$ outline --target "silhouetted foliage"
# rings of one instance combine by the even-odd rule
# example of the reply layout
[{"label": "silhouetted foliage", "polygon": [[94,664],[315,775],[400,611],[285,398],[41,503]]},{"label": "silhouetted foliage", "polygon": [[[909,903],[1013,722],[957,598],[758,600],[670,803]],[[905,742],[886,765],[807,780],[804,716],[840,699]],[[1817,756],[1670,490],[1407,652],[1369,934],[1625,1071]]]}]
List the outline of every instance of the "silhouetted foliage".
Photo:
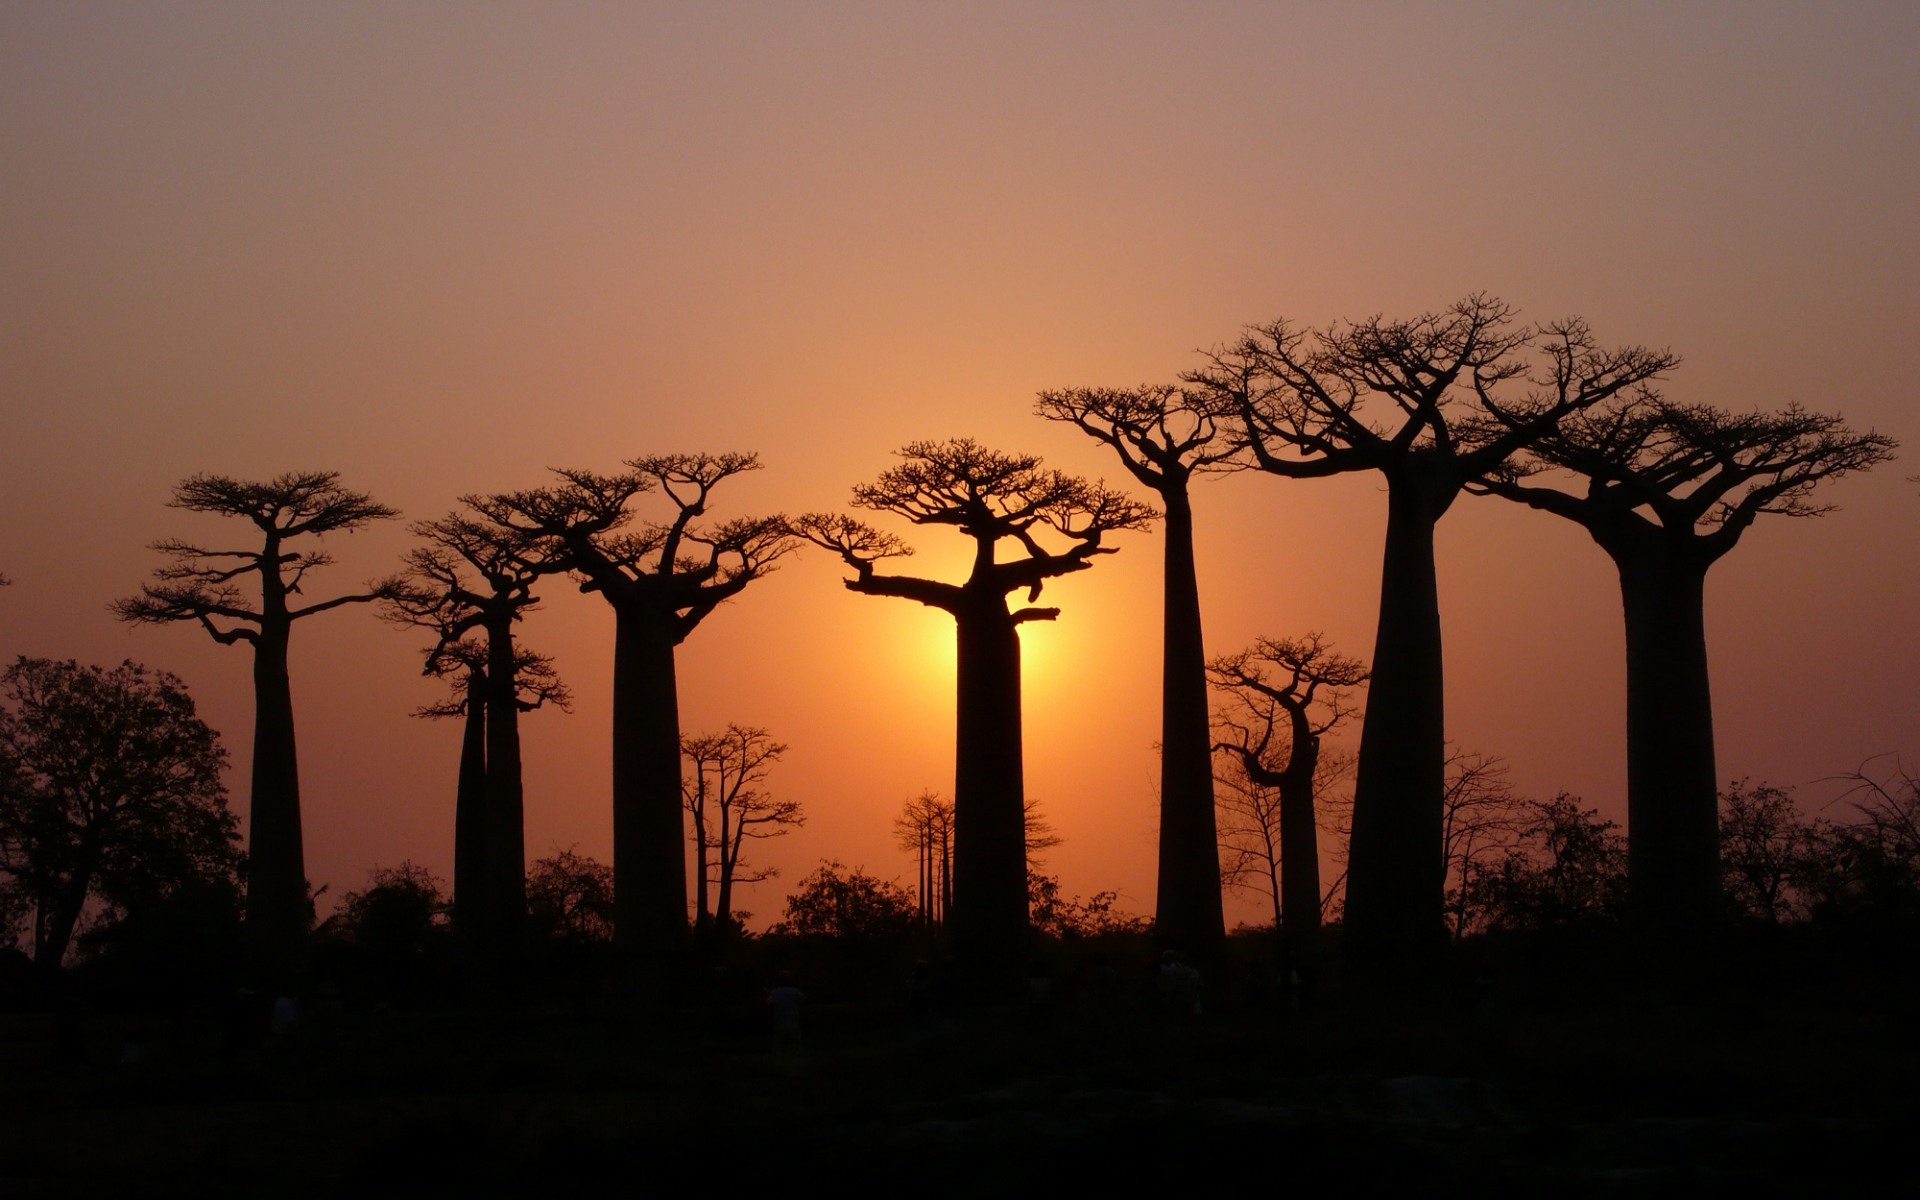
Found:
[{"label": "silhouetted foliage", "polygon": [[1846,794],[1855,814],[1852,821],[1821,823],[1817,829],[1818,857],[1808,884],[1808,902],[1815,916],[1830,919],[1863,919],[1881,924],[1920,923],[1920,774],[1906,769],[1897,761],[1876,774],[1865,766],[1840,778],[1849,785]]},{"label": "silhouetted foliage", "polygon": [[198,884],[232,889],[241,863],[236,820],[228,809],[221,774],[226,757],[215,732],[198,718],[185,686],[176,677],[129,662],[112,669],[22,656],[0,678],[0,905],[10,939],[24,931],[36,962],[48,970],[59,966],[88,912],[98,927],[142,916]]},{"label": "silhouetted foliage", "polygon": [[1253,648],[1214,659],[1207,667],[1208,679],[1230,704],[1214,721],[1221,737],[1212,748],[1234,760],[1226,775],[1227,791],[1218,799],[1223,812],[1221,848],[1228,857],[1222,873],[1239,885],[1254,881],[1273,902],[1276,927],[1297,938],[1318,929],[1325,897],[1320,878],[1316,793],[1329,774],[1322,769],[1321,740],[1354,713],[1347,691],[1367,681],[1365,664],[1335,653],[1318,632],[1299,639],[1261,638]]},{"label": "silhouetted foliage", "polygon": [[1820,873],[1824,847],[1832,841],[1818,824],[1802,818],[1790,794],[1782,788],[1740,780],[1720,795],[1719,844],[1721,886],[1727,899],[1742,917],[1774,924],[1806,917],[1810,909],[1809,887]]},{"label": "silhouetted foliage", "polygon": [[1160,811],[1155,931],[1160,944],[1211,957],[1219,953],[1224,937],[1204,649],[1195,562],[1190,484],[1194,475],[1235,468],[1235,441],[1226,432],[1215,394],[1170,386],[1145,386],[1131,389],[1088,388],[1041,392],[1035,409],[1040,416],[1072,425],[1111,448],[1134,478],[1160,495],[1165,516]]},{"label": "silhouetted foliage", "polygon": [[[1346,918],[1350,945],[1405,954],[1431,946],[1445,905],[1440,846],[1445,753],[1443,659],[1434,555],[1434,529],[1464,487],[1547,435],[1567,416],[1644,385],[1677,362],[1671,353],[1637,347],[1603,351],[1582,322],[1568,321],[1536,330],[1515,325],[1513,308],[1486,295],[1472,295],[1441,312],[1393,322],[1379,318],[1309,330],[1282,320],[1254,327],[1187,380],[1238,414],[1247,449],[1260,469],[1295,479],[1377,470],[1386,482],[1388,514],[1378,631],[1358,757]],[[1527,356],[1540,350],[1538,370]]]},{"label": "silhouetted foliage", "polygon": [[583,943],[610,941],[613,935],[614,911],[613,869],[570,848],[535,861],[529,869],[526,886],[533,927],[539,933],[566,941]]},{"label": "silhouetted foliage", "polygon": [[1128,913],[1117,908],[1119,894],[1112,890],[1097,891],[1085,899],[1063,895],[1058,878],[1034,870],[1029,876],[1028,897],[1030,920],[1035,931],[1046,936],[1067,939],[1147,933],[1154,925],[1150,918]]},{"label": "silhouetted foliage", "polygon": [[1483,929],[1489,914],[1483,904],[1479,878],[1507,859],[1537,824],[1537,815],[1529,801],[1518,795],[1509,780],[1507,763],[1498,757],[1454,748],[1449,750],[1443,808],[1443,863],[1447,883],[1446,902],[1448,924],[1455,939]]},{"label": "silhouetted foliage", "polygon": [[1811,498],[1822,482],[1879,464],[1892,456],[1892,438],[1850,430],[1838,416],[1810,413],[1794,404],[1778,412],[1730,413],[1709,406],[1670,403],[1648,389],[1636,389],[1601,410],[1571,416],[1523,457],[1489,472],[1475,487],[1577,522],[1614,561],[1621,581],[1626,627],[1630,866],[1635,904],[1646,920],[1688,928],[1709,924],[1721,911],[1718,881],[1716,774],[1704,615],[1706,573],[1763,513],[1807,518],[1831,511]]},{"label": "silhouetted foliage", "polygon": [[1577,798],[1562,794],[1547,801],[1525,801],[1517,830],[1517,844],[1465,881],[1460,907],[1463,923],[1484,929],[1535,930],[1595,919],[1619,917],[1624,909],[1626,885],[1626,846],[1616,824],[1599,818],[1596,810],[1581,808]]},{"label": "silhouetted foliage", "polygon": [[[170,507],[240,519],[253,525],[261,547],[229,550],[169,538],[151,547],[171,559],[137,595],[111,605],[118,618],[133,623],[195,622],[220,644],[251,646],[256,707],[248,826],[247,921],[267,955],[284,963],[297,958],[313,916],[304,866],[297,759],[287,657],[292,623],[344,605],[375,601],[388,592],[392,581],[370,585],[366,591],[298,605],[308,574],[334,561],[326,552],[288,548],[295,540],[351,531],[399,513],[341,485],[336,472],[300,472],[258,483],[202,473],[177,484]],[[257,576],[258,598],[251,607],[239,583]]]},{"label": "silhouetted foliage", "polygon": [[781,836],[807,821],[799,801],[776,799],[765,790],[766,777],[787,748],[764,729],[731,724],[719,733],[683,737],[682,746],[687,772],[682,784],[684,803],[693,820],[693,840],[696,856],[696,928],[724,935],[737,930],[738,918],[733,905],[734,887],[777,877],[778,869],[753,867],[743,855],[747,841]]},{"label": "silhouetted foliage", "polygon": [[[899,539],[846,516],[810,513],[791,523],[796,534],[837,553],[855,575],[844,586],[862,594],[907,598],[948,613],[956,621],[958,678],[953,899],[949,921],[960,953],[991,972],[1008,973],[1018,965],[1027,926],[1025,822],[1018,625],[1057,618],[1059,609],[1032,607],[1048,580],[1087,569],[1099,555],[1115,552],[1103,540],[1113,533],[1143,528],[1157,513],[1103,485],[1042,469],[1038,457],[993,452],[968,439],[913,443],[898,453],[902,463],[854,490],[853,504],[925,525],[952,527],[975,543],[969,579],[959,584],[876,572],[878,561],[911,553]],[[1011,539],[1023,553],[1012,561],[998,561],[997,546]],[[1028,606],[1011,609],[1008,595],[1024,590]]]},{"label": "silhouetted foliage", "polygon": [[[623,948],[669,953],[685,942],[687,890],[675,649],[715,608],[773,569],[795,543],[783,518],[775,516],[702,523],[713,489],[727,479],[761,466],[753,454],[637,457],[615,475],[562,469],[558,486],[465,500],[499,527],[536,539],[546,555],[575,574],[583,591],[599,594],[615,610],[613,779],[616,939]],[[637,523],[631,504],[656,490],[672,509],[666,521]]]},{"label": "silhouetted foliage", "polygon": [[817,870],[801,879],[786,899],[784,918],[768,931],[775,934],[820,935],[859,939],[875,939],[901,935],[914,925],[917,911],[913,897],[897,883],[869,875],[859,868],[847,868],[838,862],[823,860]]}]

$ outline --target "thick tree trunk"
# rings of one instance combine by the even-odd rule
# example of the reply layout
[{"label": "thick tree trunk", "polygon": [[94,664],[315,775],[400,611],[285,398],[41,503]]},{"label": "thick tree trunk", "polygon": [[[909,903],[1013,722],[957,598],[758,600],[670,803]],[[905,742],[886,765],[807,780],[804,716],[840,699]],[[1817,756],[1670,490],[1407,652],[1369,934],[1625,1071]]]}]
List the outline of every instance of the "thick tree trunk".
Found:
[{"label": "thick tree trunk", "polygon": [[684,824],[680,790],[680,741],[673,636],[669,621],[643,602],[616,605],[616,639],[613,693],[613,809],[616,945],[623,950],[648,955],[671,955],[686,948],[687,879]]},{"label": "thick tree trunk", "polygon": [[1005,612],[988,610],[958,616],[956,777],[954,799],[954,856],[950,920],[956,951],[973,970],[992,976],[1011,977],[1025,952],[1028,927],[1019,647],[1017,629]]},{"label": "thick tree trunk", "polygon": [[487,884],[486,773],[486,688],[484,676],[470,672],[467,681],[466,710],[456,795],[453,917],[456,937],[465,950],[475,950],[485,941],[490,902]]},{"label": "thick tree trunk", "polygon": [[61,965],[84,907],[93,872],[90,855],[85,855],[86,862],[76,865],[74,872],[48,904],[44,899],[40,907],[44,918],[40,923],[34,953],[34,964],[47,974],[57,972]]},{"label": "thick tree trunk", "polygon": [[1195,563],[1191,506],[1183,488],[1164,489],[1166,546],[1164,566],[1161,801],[1155,942],[1206,959],[1221,951],[1225,936],[1214,797],[1208,694]]},{"label": "thick tree trunk", "polygon": [[1719,908],[1717,783],[1710,688],[1704,629],[1704,565],[1645,553],[1616,558],[1622,584],[1627,654],[1627,691],[1629,882],[1631,902],[1639,920],[1681,930],[1694,930],[1712,922]]},{"label": "thick tree trunk", "polygon": [[1443,928],[1442,813],[1444,787],[1444,689],[1441,630],[1434,559],[1434,529],[1452,494],[1419,481],[1390,479],[1380,614],[1358,760],[1346,901],[1346,929],[1353,948],[1377,960],[1405,960],[1440,942]]},{"label": "thick tree trunk", "polygon": [[523,939],[526,913],[524,812],[515,651],[510,614],[488,619],[488,649],[486,723],[486,856],[488,875],[489,938],[497,954],[510,958],[517,954]]},{"label": "thick tree trunk", "polygon": [[1321,927],[1321,892],[1314,790],[1314,777],[1317,766],[1318,745],[1302,712],[1290,714],[1294,749],[1279,785],[1281,844],[1281,885],[1277,926],[1282,932],[1300,939],[1311,937]]},{"label": "thick tree trunk", "polygon": [[288,624],[264,621],[254,648],[253,668],[256,711],[252,760],[247,881],[247,923],[259,950],[273,967],[291,968],[300,962],[312,916],[305,875],[294,721],[287,664]]}]

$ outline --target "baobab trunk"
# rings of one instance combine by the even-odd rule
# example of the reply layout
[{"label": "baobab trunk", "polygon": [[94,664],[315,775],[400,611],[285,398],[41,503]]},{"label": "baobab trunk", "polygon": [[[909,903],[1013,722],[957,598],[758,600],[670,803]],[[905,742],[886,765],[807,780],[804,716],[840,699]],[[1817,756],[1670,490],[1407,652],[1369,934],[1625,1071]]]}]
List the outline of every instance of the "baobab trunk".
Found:
[{"label": "baobab trunk", "polygon": [[1318,745],[1303,710],[1290,712],[1293,753],[1279,785],[1282,866],[1277,927],[1298,940],[1312,937],[1321,927],[1321,895],[1314,788],[1318,754]]},{"label": "baobab trunk", "polygon": [[476,671],[467,677],[466,707],[456,795],[454,882],[454,933],[465,949],[475,949],[483,942],[488,924],[489,889],[487,883],[486,774],[486,685],[484,677]]},{"label": "baobab trunk", "polygon": [[488,935],[496,953],[509,957],[517,953],[523,936],[526,911],[523,783],[518,717],[517,672],[510,616],[488,620],[488,647],[486,725],[486,860],[488,864]]},{"label": "baobab trunk", "polygon": [[685,947],[687,887],[680,779],[680,742],[673,635],[668,621],[643,604],[617,607],[613,692],[613,824],[615,891],[615,942],[621,949],[651,955],[675,954]]},{"label": "baobab trunk", "polygon": [[1694,930],[1712,922],[1719,902],[1717,785],[1710,688],[1704,629],[1704,564],[1672,561],[1653,553],[1618,558],[1626,624],[1628,777],[1629,893],[1637,917],[1652,926]]},{"label": "baobab trunk", "polygon": [[1209,709],[1190,504],[1183,488],[1164,488],[1166,546],[1164,568],[1161,802],[1155,937],[1158,942],[1201,957],[1211,957],[1220,951],[1225,935],[1215,814]]},{"label": "baobab trunk", "polygon": [[957,716],[953,886],[950,920],[957,951],[975,968],[996,976],[1016,968],[1024,949],[1028,927],[1019,644],[1016,626],[1004,611],[960,614],[957,632]]},{"label": "baobab trunk", "polygon": [[1365,955],[1416,956],[1441,938],[1443,928],[1442,801],[1444,790],[1444,691],[1442,645],[1434,555],[1434,528],[1454,494],[1390,478],[1379,624],[1358,758],[1346,904],[1346,927],[1354,945]]},{"label": "baobab trunk", "polygon": [[273,966],[286,968],[298,965],[311,917],[304,863],[294,722],[287,663],[288,633],[286,626],[264,623],[254,648],[253,670],[256,713],[252,759],[247,880],[247,923],[258,946]]}]

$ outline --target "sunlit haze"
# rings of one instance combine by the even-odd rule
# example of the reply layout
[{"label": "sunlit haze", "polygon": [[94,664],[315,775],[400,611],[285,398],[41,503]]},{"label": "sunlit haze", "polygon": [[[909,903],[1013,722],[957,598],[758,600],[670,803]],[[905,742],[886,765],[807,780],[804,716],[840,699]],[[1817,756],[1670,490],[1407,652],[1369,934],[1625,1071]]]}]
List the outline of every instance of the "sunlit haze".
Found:
[{"label": "sunlit haze", "polygon": [[[1920,223],[1920,7],[1902,4],[1348,4],[0,4],[0,574],[0,654],[143,662],[181,675],[233,755],[233,803],[244,812],[252,707],[246,648],[217,646],[192,626],[127,628],[106,610],[160,566],[156,538],[245,546],[246,531],[164,506],[184,476],[332,470],[406,518],[327,541],[338,562],[308,583],[317,599],[398,569],[409,521],[443,516],[461,495],[542,485],[551,466],[609,470],[642,453],[758,451],[765,468],[715,491],[715,516],[839,510],[911,440],[963,437],[1132,488],[1116,458],[1074,430],[1031,415],[1040,389],[1171,381],[1251,321],[1413,316],[1485,290],[1535,321],[1584,316],[1602,344],[1669,346],[1684,358],[1664,392],[1737,410],[1799,402],[1901,440],[1906,457],[1821,493],[1841,508],[1816,522],[1763,518],[1707,583],[1720,776],[1794,785],[1812,808],[1834,793],[1818,780],[1886,752],[1920,759],[1920,466]],[[807,826],[754,851],[784,871],[740,900],[757,927],[778,916],[784,884],[826,857],[911,882],[891,824],[908,797],[953,788],[953,621],[935,609],[847,592],[840,563],[808,549],[708,618],[680,650],[682,728],[762,725],[791,747],[769,786],[806,804]],[[1506,759],[1526,793],[1569,791],[1624,821],[1624,675],[1619,587],[1609,560],[1571,524],[1494,499],[1462,497],[1438,528],[1450,740]],[[1123,909],[1153,911],[1162,541],[1150,531],[1045,591],[1060,620],[1024,626],[1027,791],[1065,841],[1045,858],[1069,894],[1117,888]],[[444,691],[420,672],[424,639],[354,607],[301,623],[291,652],[310,878],[337,894],[406,859],[450,876],[458,724],[409,716]],[[1342,653],[1371,656],[1386,503],[1374,478],[1290,481],[1247,473],[1195,485],[1199,575],[1209,653],[1320,629]],[[576,709],[525,718],[527,849],[609,855],[610,611],[556,578],[520,632],[571,684]],[[913,573],[958,580],[968,549],[954,532],[875,519],[914,544]],[[1231,896],[1227,920],[1260,920],[1260,901]]]}]

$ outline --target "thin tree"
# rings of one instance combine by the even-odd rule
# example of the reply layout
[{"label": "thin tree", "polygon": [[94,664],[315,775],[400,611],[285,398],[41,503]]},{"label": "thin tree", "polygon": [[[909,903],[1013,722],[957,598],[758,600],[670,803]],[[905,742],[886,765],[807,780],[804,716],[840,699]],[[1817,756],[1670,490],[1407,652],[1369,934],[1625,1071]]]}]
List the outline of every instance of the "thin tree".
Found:
[{"label": "thin tree", "polygon": [[[1672,353],[1638,347],[1603,351],[1579,320],[1532,330],[1514,324],[1514,310],[1497,299],[1475,294],[1440,312],[1392,323],[1379,318],[1312,331],[1281,320],[1256,327],[1187,379],[1237,411],[1248,451],[1262,470],[1294,479],[1376,470],[1385,480],[1388,507],[1378,628],[1358,757],[1346,918],[1350,943],[1365,953],[1424,954],[1441,934],[1443,901],[1440,832],[1445,756],[1443,656],[1434,553],[1435,527],[1465,486],[1553,431],[1568,415],[1639,387],[1675,364]],[[1543,368],[1532,371],[1526,351],[1536,344],[1544,355]]]},{"label": "thin tree", "polygon": [[[136,596],[114,602],[110,608],[122,620],[138,624],[194,621],[222,645],[246,644],[253,649],[255,717],[248,824],[247,921],[264,953],[284,964],[298,960],[313,916],[304,866],[297,755],[288,665],[289,636],[295,622],[347,605],[373,602],[386,594],[391,582],[307,604],[297,603],[310,573],[334,561],[325,551],[290,548],[290,543],[356,529],[399,513],[341,485],[336,472],[298,472],[260,483],[211,474],[196,474],[175,487],[171,507],[250,521],[261,543],[258,549],[221,549],[170,538],[151,547],[171,559]],[[250,603],[239,584],[250,578],[258,598]]]},{"label": "thin tree", "polygon": [[[496,525],[538,539],[548,555],[579,577],[582,592],[597,593],[614,611],[616,625],[613,676],[613,802],[616,945],[626,950],[665,955],[683,948],[687,932],[685,826],[681,797],[681,744],[674,650],[714,609],[766,574],[795,544],[783,518],[774,515],[703,524],[712,490],[728,478],[760,468],[757,455],[658,455],[627,461],[627,471],[611,474],[561,469],[557,486],[464,500]],[[656,490],[670,503],[666,521],[638,523],[631,505]]]},{"label": "thin tree", "polygon": [[1204,391],[1162,385],[1123,389],[1077,389],[1041,392],[1035,410],[1044,418],[1068,423],[1110,448],[1134,477],[1161,497],[1164,533],[1160,816],[1155,941],[1193,955],[1212,957],[1221,949],[1225,935],[1217,841],[1206,667],[1196,569],[1190,484],[1196,474],[1229,469],[1236,463],[1234,441],[1221,429],[1217,397]]},{"label": "thin tree", "polygon": [[[1334,652],[1321,633],[1295,639],[1260,638],[1253,648],[1213,659],[1206,668],[1213,687],[1234,702],[1234,712],[1221,718],[1218,727],[1228,736],[1211,746],[1237,759],[1245,781],[1277,792],[1277,830],[1264,819],[1258,822],[1268,867],[1279,866],[1275,927],[1298,938],[1309,936],[1319,929],[1322,902],[1316,804],[1323,738],[1355,713],[1346,692],[1368,680],[1365,664]],[[1272,835],[1278,832],[1278,864],[1273,861]]]},{"label": "thin tree", "polygon": [[[520,943],[526,910],[523,788],[519,715],[550,701],[567,708],[566,692],[545,657],[523,654],[515,644],[514,626],[539,603],[532,590],[541,578],[562,569],[548,546],[535,537],[457,512],[437,520],[417,523],[409,530],[426,544],[407,552],[406,587],[389,598],[388,615],[400,623],[429,628],[437,639],[427,658],[427,674],[456,673],[464,684],[461,706],[472,728],[475,718],[484,730],[484,766],[480,773],[481,812],[478,839],[470,827],[464,844],[470,860],[466,879],[461,878],[460,808],[456,803],[455,925],[471,927],[475,908],[484,908],[486,937],[498,953],[511,953]],[[480,865],[487,883],[476,891],[473,866]],[[472,782],[468,752],[463,750],[463,777]],[[535,672],[523,682],[520,668],[536,664]],[[485,657],[474,663],[474,649]]]},{"label": "thin tree", "polygon": [[1531,803],[1515,793],[1505,761],[1500,757],[1457,749],[1448,752],[1446,767],[1446,788],[1443,798],[1443,868],[1448,884],[1447,897],[1448,921],[1456,940],[1485,925],[1486,914],[1481,902],[1484,881],[1515,851],[1536,817]]},{"label": "thin tree", "polygon": [[[844,586],[862,594],[910,599],[947,613],[957,624],[957,669],[954,894],[950,919],[958,951],[991,974],[1012,969],[1021,954],[1028,925],[1021,707],[1019,627],[1026,622],[1057,619],[1060,610],[1032,606],[1048,580],[1090,568],[1097,557],[1115,551],[1104,542],[1110,534],[1143,528],[1157,515],[1152,509],[1101,485],[1042,468],[1038,457],[993,452],[968,439],[913,443],[899,452],[900,464],[854,490],[854,506],[899,516],[916,525],[949,526],[974,542],[973,565],[961,584],[876,572],[877,561],[911,552],[899,539],[843,515],[808,514],[793,524],[800,536],[838,553],[855,574]],[[1006,540],[1017,544],[1017,557],[1000,562],[997,549]],[[1023,591],[1028,604],[1015,609],[1007,598]]]},{"label": "thin tree", "polygon": [[927,925],[938,925],[944,922],[951,891],[953,804],[932,790],[925,790],[918,796],[907,801],[894,824],[899,846],[916,854],[920,921]]},{"label": "thin tree", "polygon": [[1621,583],[1626,633],[1629,866],[1629,902],[1643,920],[1682,929],[1704,926],[1719,912],[1717,782],[1704,616],[1705,576],[1760,516],[1815,517],[1833,510],[1812,497],[1823,482],[1888,461],[1897,443],[1887,436],[1850,430],[1839,416],[1811,413],[1794,404],[1778,412],[1733,413],[1707,406],[1671,403],[1649,391],[1567,421],[1555,435],[1536,444],[1532,457],[1490,475],[1476,487],[1580,524],[1615,564]]},{"label": "thin tree", "polygon": [[733,912],[734,885],[756,883],[778,876],[778,869],[752,867],[743,856],[747,841],[781,836],[806,822],[800,801],[773,798],[764,788],[768,775],[788,748],[762,728],[730,724],[721,732],[683,737],[682,750],[686,771],[682,784],[684,804],[693,821],[693,842],[696,855],[696,931],[725,935],[738,927]]}]

